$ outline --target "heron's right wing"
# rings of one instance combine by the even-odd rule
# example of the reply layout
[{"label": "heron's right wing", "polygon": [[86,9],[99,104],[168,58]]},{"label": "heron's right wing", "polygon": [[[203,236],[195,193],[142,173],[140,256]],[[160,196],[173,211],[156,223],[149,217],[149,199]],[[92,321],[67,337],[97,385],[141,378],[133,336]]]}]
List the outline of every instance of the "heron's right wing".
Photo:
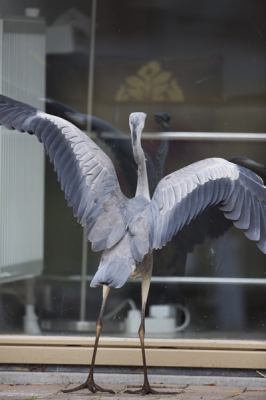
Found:
[{"label": "heron's right wing", "polygon": [[[69,206],[73,206],[74,215],[82,225],[88,225],[87,237],[92,243],[93,250],[103,250],[108,242],[114,244],[122,238],[126,231],[124,220],[121,211],[127,200],[121,191],[113,164],[107,155],[84,133],[75,126],[61,118],[47,114],[33,107],[4,96],[0,94],[0,124],[11,130],[16,129],[21,132],[26,132],[36,135],[39,141],[43,143],[57,174]],[[96,227],[98,219],[103,213],[105,218],[101,217],[101,231]],[[108,212],[111,203],[112,213]]]},{"label": "heron's right wing", "polygon": [[225,217],[233,221],[235,226],[244,230],[245,235],[250,239],[255,241],[261,250],[266,254],[266,189],[261,178],[245,168],[233,164],[223,159],[211,158],[193,164],[173,173],[162,179],[156,189],[149,208],[148,218],[149,222],[149,251],[162,247],[181,229],[205,209],[214,205],[219,205],[220,210],[224,212]]}]

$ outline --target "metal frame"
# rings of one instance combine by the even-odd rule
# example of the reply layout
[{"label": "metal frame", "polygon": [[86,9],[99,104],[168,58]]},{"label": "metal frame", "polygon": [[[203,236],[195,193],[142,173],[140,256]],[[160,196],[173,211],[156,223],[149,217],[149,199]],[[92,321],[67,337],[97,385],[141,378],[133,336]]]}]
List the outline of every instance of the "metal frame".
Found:
[{"label": "metal frame", "polygon": [[[142,132],[142,139],[151,140],[155,140],[172,139],[179,140],[194,141],[198,140],[203,141],[237,141],[266,142],[266,133],[231,133],[209,132],[163,132],[159,133],[147,132]],[[101,134],[105,138],[113,139],[111,138],[122,139],[114,134],[109,132],[106,132]]]},{"label": "metal frame", "polygon": [[[266,285],[266,279],[254,278],[230,278],[208,277],[181,277],[163,276],[161,277],[152,277],[151,280],[152,283],[169,283],[173,284],[177,283],[192,284],[234,284],[257,285]],[[43,280],[69,282],[80,282],[82,279],[81,275],[71,275],[67,276],[55,275],[45,275],[40,278]],[[135,279],[129,279],[128,282],[133,283],[140,283],[140,278]],[[86,282],[92,281],[93,275],[86,275]]]}]

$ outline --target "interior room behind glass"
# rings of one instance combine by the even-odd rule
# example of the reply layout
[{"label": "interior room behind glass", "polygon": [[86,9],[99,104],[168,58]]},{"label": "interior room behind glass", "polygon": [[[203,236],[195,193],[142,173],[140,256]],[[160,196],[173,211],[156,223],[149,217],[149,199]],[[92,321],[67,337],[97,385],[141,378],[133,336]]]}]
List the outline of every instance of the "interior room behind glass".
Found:
[{"label": "interior room behind glass", "polygon": [[[163,169],[164,175],[204,158],[217,157],[228,159],[238,156],[247,157],[265,165],[265,140],[249,141],[243,139],[229,140],[217,140],[215,133],[264,134],[266,122],[265,111],[266,99],[265,4],[258,1],[231,1],[129,0],[97,1],[92,103],[88,105],[89,73],[91,65],[91,1],[72,0],[52,1],[9,0],[0,6],[1,15],[23,16],[26,8],[37,7],[46,25],[46,59],[38,61],[45,66],[46,91],[44,105],[47,112],[60,112],[49,99],[58,101],[78,113],[74,122],[79,126],[82,116],[92,109],[92,115],[108,123],[129,137],[128,117],[131,112],[140,111],[147,113],[143,139],[143,148],[155,163],[161,141],[168,141],[169,149]],[[184,329],[164,331],[162,324],[154,330],[147,329],[147,337],[161,337],[257,339],[263,337],[266,320],[266,309],[263,301],[266,275],[264,254],[234,226],[222,235],[204,236],[210,222],[203,212],[199,222],[194,221],[162,250],[154,252],[154,271],[147,308],[156,305],[166,305],[165,311],[155,310],[155,317],[164,312]],[[94,328],[101,302],[101,289],[90,289],[89,283],[98,266],[100,254],[92,252],[88,244],[86,307],[86,320],[95,322],[79,329],[81,269],[83,245],[83,231],[66,202],[51,163],[45,158],[45,207],[43,272],[35,278],[35,309],[42,334],[79,334],[94,335]],[[129,281],[122,289],[111,291],[106,307],[106,315],[117,308],[117,313],[109,315],[103,333],[109,336],[137,336],[138,321],[134,332],[127,325],[128,310],[141,307],[140,282]],[[0,333],[23,333],[24,301],[18,288],[21,280],[0,285]],[[133,197],[135,193],[132,183],[137,177],[125,174],[125,169],[106,140],[109,136],[92,134],[95,141],[107,153],[114,163],[122,190],[126,196]],[[170,117],[169,132],[197,132],[214,133],[209,140],[169,137],[163,139],[153,114],[167,112]],[[123,310],[118,307],[125,300]],[[178,281],[178,277],[191,279]],[[233,282],[226,278],[237,278]],[[221,223],[218,217],[216,225]]]}]

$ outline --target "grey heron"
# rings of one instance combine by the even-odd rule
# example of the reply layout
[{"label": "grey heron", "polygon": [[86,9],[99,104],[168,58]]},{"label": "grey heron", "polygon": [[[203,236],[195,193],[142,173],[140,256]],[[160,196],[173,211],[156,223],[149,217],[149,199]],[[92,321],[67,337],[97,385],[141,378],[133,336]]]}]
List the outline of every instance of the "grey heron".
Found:
[{"label": "grey heron", "polygon": [[97,323],[95,343],[89,375],[85,383],[73,389],[63,391],[71,392],[86,388],[93,392],[101,391],[113,393],[112,390],[100,388],[94,381],[93,373],[98,343],[102,327],[103,314],[107,298],[111,287],[118,288],[124,285],[129,277],[141,277],[142,285],[142,306],[139,333],[143,361],[144,383],[140,390],[126,392],[143,394],[156,393],[149,384],[146,365],[144,340],[145,332],[145,312],[153,265],[152,250],[162,248],[180,229],[207,208],[217,204],[227,219],[232,220],[236,227],[244,230],[245,235],[251,240],[255,241],[261,251],[266,254],[266,189],[261,178],[249,170],[220,158],[211,158],[197,162],[172,173],[162,179],[155,190],[152,199],[150,197],[144,153],[141,146],[141,133],[144,127],[146,114],[139,112],[131,114],[129,120],[134,158],[138,167],[138,178],[135,198],[127,199],[122,192],[111,160],[88,136],[72,124],[60,118],[48,114],[28,105],[0,95],[0,123],[8,129],[14,129],[36,135],[39,141],[43,143],[57,174],[69,206],[73,206],[73,213],[81,224],[88,227],[87,238],[92,244],[92,250],[97,251],[104,250],[101,258],[99,267],[91,283],[92,287],[103,286],[103,296],[101,309]]},{"label": "grey heron", "polygon": [[[169,147],[169,139],[164,139],[166,140],[162,140],[157,150],[156,155],[155,166],[154,183],[154,187],[155,189],[157,185],[164,175],[164,168],[166,161],[168,153]],[[159,130],[161,132],[169,132],[171,128],[171,118],[169,114],[165,112],[160,112],[162,113],[155,113],[154,116],[156,122]]]},{"label": "grey heron", "polygon": [[[196,219],[192,220],[190,224],[183,227],[168,244],[167,247],[163,247],[154,257],[153,270],[156,276],[166,275],[169,276],[175,275],[184,276],[187,259],[187,255],[195,250],[195,246],[202,244],[207,237],[213,239],[220,237],[233,226],[233,222],[225,218],[217,206],[204,210]],[[128,137],[114,126],[101,119],[80,113],[66,105],[54,99],[45,97],[46,111],[51,114],[61,117],[71,122],[82,130],[87,130],[88,118],[91,118],[92,132],[102,141],[108,146],[115,157],[120,163],[122,172],[130,186],[130,192],[135,194],[136,182],[136,164],[133,155],[131,142]],[[156,151],[154,163],[149,155],[145,153],[147,172],[149,185],[150,195],[152,195],[158,183],[165,176],[165,166],[167,159],[169,148],[170,139],[163,139],[159,145]],[[266,171],[265,166],[245,157],[235,157],[229,160],[229,161],[247,168],[262,177],[265,185]],[[171,116],[166,112],[154,113],[154,116],[159,132],[169,132],[171,129]],[[178,293],[178,288],[175,288],[175,297]],[[110,137],[103,133],[111,133]],[[164,268],[160,268],[163,262]]]}]

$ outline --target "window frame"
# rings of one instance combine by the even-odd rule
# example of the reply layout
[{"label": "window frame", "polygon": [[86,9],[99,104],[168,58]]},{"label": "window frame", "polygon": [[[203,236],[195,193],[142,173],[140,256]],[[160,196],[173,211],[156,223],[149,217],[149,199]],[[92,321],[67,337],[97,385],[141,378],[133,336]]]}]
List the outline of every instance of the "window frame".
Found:
[{"label": "window frame", "polygon": [[[188,339],[149,339],[145,340],[147,362],[148,366],[173,367],[219,368],[266,369],[266,341],[232,340]],[[87,365],[92,355],[95,337],[73,337],[9,335],[0,335],[0,355],[1,363],[18,364],[45,364],[68,365]],[[142,361],[139,338],[119,338],[101,337],[96,359],[96,365],[115,366],[142,366]]]}]

